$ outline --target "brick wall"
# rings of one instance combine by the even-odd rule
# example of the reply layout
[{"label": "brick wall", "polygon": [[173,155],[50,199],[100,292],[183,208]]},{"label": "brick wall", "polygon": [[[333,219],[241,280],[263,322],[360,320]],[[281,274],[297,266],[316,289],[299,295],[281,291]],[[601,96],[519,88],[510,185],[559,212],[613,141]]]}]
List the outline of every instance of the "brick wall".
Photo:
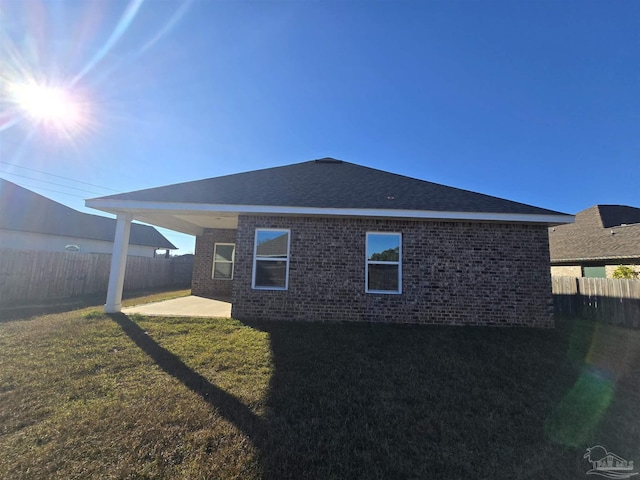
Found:
[{"label": "brick wall", "polygon": [[209,298],[213,298],[230,299],[232,294],[233,280],[228,280],[212,279],[214,243],[235,243],[236,239],[236,230],[224,229],[205,229],[204,234],[196,237],[195,258],[192,277],[192,294]]},{"label": "brick wall", "polygon": [[[366,219],[240,216],[236,242],[236,258],[232,316],[239,319],[278,319],[310,321],[356,321],[472,325],[526,325],[544,327],[553,327],[550,269],[547,228],[542,226]],[[403,236],[403,293],[399,295],[365,293],[365,237],[367,231],[400,232]],[[252,290],[251,282],[254,236],[255,228],[287,228],[291,230],[289,289],[285,291]]]}]

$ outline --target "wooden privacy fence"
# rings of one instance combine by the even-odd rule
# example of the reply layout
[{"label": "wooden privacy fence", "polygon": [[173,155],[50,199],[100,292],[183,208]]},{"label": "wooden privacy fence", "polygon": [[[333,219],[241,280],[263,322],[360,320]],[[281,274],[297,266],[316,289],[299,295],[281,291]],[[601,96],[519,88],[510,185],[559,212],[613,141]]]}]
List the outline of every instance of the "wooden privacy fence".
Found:
[{"label": "wooden privacy fence", "polygon": [[556,314],[573,316],[577,315],[612,324],[635,328],[640,328],[640,280],[593,278],[552,277],[554,304],[554,310]]},{"label": "wooden privacy fence", "polygon": [[[54,252],[0,249],[0,305],[30,302],[48,299],[90,294],[107,293],[111,254]],[[190,286],[194,256],[189,256],[166,258],[128,257],[124,285],[124,290],[152,289],[167,286]]]}]

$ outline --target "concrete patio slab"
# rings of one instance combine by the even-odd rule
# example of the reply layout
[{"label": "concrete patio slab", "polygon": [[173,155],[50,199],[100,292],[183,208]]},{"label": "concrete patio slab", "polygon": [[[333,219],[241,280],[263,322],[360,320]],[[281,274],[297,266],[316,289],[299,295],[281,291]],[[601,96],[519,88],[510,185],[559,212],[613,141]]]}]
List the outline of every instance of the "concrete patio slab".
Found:
[{"label": "concrete patio slab", "polygon": [[122,313],[128,314],[137,313],[143,315],[153,316],[215,317],[227,318],[231,316],[231,303],[194,296],[187,296],[158,302],[123,308]]}]

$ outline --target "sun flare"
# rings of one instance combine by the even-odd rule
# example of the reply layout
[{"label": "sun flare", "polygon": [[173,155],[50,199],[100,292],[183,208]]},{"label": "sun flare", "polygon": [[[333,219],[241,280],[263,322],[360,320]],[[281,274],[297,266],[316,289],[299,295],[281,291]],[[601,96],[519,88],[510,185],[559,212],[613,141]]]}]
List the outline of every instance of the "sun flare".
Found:
[{"label": "sun flare", "polygon": [[79,96],[69,89],[51,86],[32,81],[23,83],[15,83],[10,86],[10,97],[21,114],[35,124],[43,125],[63,131],[68,134],[82,128],[87,120],[86,113],[86,105]]}]

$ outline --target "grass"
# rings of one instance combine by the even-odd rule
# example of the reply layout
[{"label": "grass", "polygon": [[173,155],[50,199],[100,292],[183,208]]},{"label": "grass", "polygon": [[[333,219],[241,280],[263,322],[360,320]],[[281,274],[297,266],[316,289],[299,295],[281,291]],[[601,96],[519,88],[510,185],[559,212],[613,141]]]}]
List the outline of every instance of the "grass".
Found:
[{"label": "grass", "polygon": [[[22,303],[4,305],[0,303],[0,322],[11,320],[18,320],[51,313],[64,312],[72,310],[77,310],[88,307],[103,304],[106,296],[102,294],[82,295],[71,297],[47,299],[37,302]],[[123,295],[123,306],[130,306],[135,304],[155,302],[190,295],[191,291],[188,289],[170,290],[162,289],[154,290],[141,290],[126,292]]]},{"label": "grass", "polygon": [[0,323],[0,478],[236,479],[520,479],[584,479],[590,464],[582,458],[586,448],[598,444],[627,459],[640,462],[640,332],[581,320],[560,319],[555,330],[298,323],[281,322],[246,324],[230,319],[158,318],[102,314],[98,307]]}]

